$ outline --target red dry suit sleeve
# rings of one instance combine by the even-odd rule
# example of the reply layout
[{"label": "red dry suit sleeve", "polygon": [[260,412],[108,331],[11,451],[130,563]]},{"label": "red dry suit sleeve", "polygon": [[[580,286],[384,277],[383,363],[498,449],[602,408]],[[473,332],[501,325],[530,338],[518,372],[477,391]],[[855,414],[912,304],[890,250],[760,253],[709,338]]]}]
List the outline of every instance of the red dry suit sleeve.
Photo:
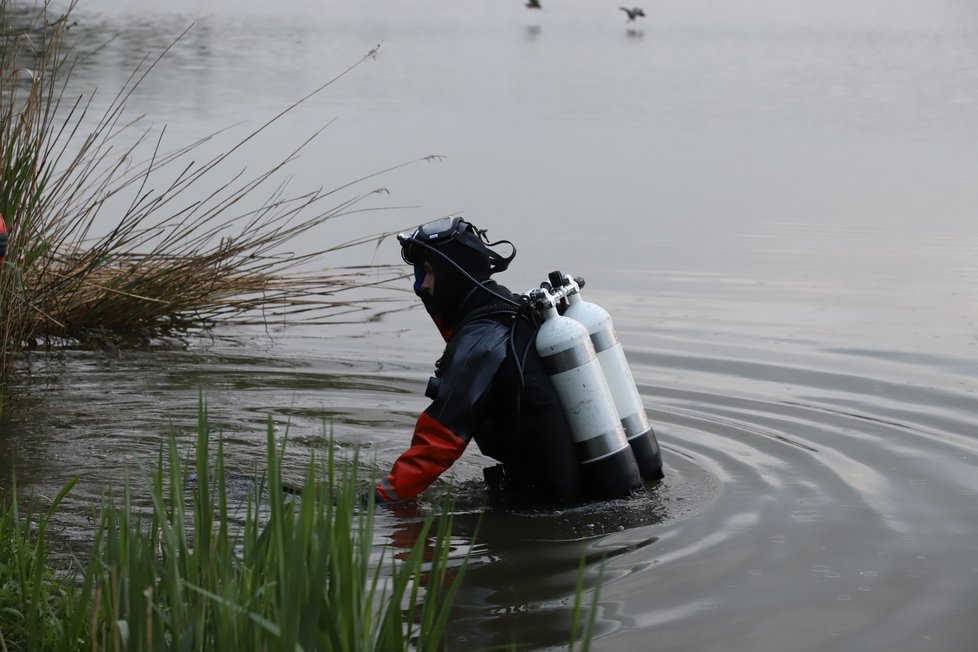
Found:
[{"label": "red dry suit sleeve", "polygon": [[387,477],[378,482],[376,486],[378,497],[385,501],[395,501],[414,497],[425,489],[460,457],[468,443],[426,413],[422,413],[418,418],[410,448],[397,459]]}]

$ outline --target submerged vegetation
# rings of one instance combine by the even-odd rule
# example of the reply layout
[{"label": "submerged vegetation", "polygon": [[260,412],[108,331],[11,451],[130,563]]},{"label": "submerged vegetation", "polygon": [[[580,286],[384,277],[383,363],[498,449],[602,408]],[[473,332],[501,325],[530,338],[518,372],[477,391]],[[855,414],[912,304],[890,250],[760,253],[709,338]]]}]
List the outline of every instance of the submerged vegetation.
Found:
[{"label": "submerged vegetation", "polygon": [[47,6],[24,8],[8,0],[0,1],[0,210],[10,233],[7,261],[0,270],[0,374],[6,369],[9,355],[25,346],[63,342],[86,342],[93,337],[145,341],[213,324],[216,320],[268,321],[288,315],[292,321],[322,319],[366,307],[341,292],[400,278],[397,268],[339,267],[315,274],[301,271],[301,264],[327,253],[384,237],[377,229],[354,241],[333,244],[303,255],[283,254],[283,246],[331,219],[370,210],[362,200],[384,189],[355,191],[362,182],[410,162],[326,190],[322,188],[291,196],[280,176],[318,133],[298,145],[290,155],[253,177],[242,172],[225,179],[230,157],[289,112],[377,53],[376,49],[215,156],[197,161],[201,148],[218,134],[169,152],[163,150],[162,138],[126,116],[126,101],[165,55],[143,60],[100,115],[94,116],[93,96],[68,96],[68,82],[80,56],[67,45],[73,1],[64,15],[48,16]]},{"label": "submerged vegetation", "polygon": [[184,469],[173,437],[148,481],[151,510],[141,517],[127,485],[120,500],[106,499],[98,517],[90,559],[83,563],[72,557],[69,568],[53,573],[48,526],[69,485],[43,514],[22,514],[16,498],[0,514],[0,650],[338,650],[438,650],[454,594],[465,568],[449,565],[451,519],[447,505],[436,527],[429,516],[412,547],[394,557],[373,552],[374,507],[358,493],[357,460],[336,460],[331,448],[308,465],[303,488],[295,495],[283,490],[281,464],[285,453],[269,423],[264,477],[239,505],[228,500],[221,440],[213,452],[205,407],[200,408],[193,471]]}]

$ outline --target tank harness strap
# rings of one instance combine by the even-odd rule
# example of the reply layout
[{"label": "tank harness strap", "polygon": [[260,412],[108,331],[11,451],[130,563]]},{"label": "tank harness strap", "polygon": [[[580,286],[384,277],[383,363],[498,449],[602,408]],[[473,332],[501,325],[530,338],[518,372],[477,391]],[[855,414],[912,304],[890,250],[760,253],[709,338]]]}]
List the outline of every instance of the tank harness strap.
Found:
[{"label": "tank harness strap", "polygon": [[519,308],[513,305],[501,303],[493,303],[481,306],[471,311],[458,325],[457,330],[461,328],[462,325],[480,317],[492,315],[517,314],[521,312]]}]

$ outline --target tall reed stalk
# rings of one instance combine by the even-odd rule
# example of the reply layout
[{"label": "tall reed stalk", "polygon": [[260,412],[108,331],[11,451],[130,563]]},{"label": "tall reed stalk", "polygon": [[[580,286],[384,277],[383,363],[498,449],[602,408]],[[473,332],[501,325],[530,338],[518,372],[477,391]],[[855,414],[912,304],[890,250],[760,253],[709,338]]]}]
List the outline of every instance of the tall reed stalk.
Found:
[{"label": "tall reed stalk", "polygon": [[[384,189],[358,190],[367,180],[415,161],[395,166],[337,186],[289,195],[283,176],[298,154],[320,133],[314,133],[281,160],[251,178],[242,172],[226,180],[229,158],[294,109],[376,54],[376,49],[304,97],[290,105],[217,155],[201,159],[200,148],[217,134],[171,151],[163,150],[163,133],[156,136],[126,116],[126,101],[167,52],[142,60],[100,116],[92,116],[94,95],[69,96],[69,82],[77,57],[66,44],[73,1],[63,15],[50,16],[47,3],[33,13],[8,0],[0,0],[0,209],[10,231],[7,261],[0,273],[0,374],[10,354],[24,345],[63,340],[83,341],[93,333],[145,339],[207,325],[219,319],[271,320],[290,314],[296,320],[366,308],[344,291],[401,277],[397,268],[345,267],[314,273],[302,272],[300,266],[325,254],[381,238],[383,229],[364,229],[369,234],[349,242],[335,242],[309,254],[283,254],[283,246],[320,225],[341,216],[375,210],[362,202]],[[119,207],[107,215],[106,206]]]},{"label": "tall reed stalk", "polygon": [[0,650],[331,650],[439,650],[452,599],[465,568],[449,570],[451,520],[448,505],[436,528],[429,517],[412,548],[396,558],[374,554],[374,505],[362,502],[357,490],[357,460],[336,460],[331,447],[321,459],[310,461],[300,495],[283,492],[282,469],[284,450],[269,424],[265,478],[241,505],[227,500],[222,442],[212,451],[206,409],[201,403],[194,468],[196,481],[191,490],[172,436],[149,481],[150,513],[140,518],[128,484],[119,502],[107,499],[99,517],[91,560],[81,566],[75,581],[60,579],[47,569],[47,526],[67,487],[33,528],[20,517],[16,500],[0,519]]}]

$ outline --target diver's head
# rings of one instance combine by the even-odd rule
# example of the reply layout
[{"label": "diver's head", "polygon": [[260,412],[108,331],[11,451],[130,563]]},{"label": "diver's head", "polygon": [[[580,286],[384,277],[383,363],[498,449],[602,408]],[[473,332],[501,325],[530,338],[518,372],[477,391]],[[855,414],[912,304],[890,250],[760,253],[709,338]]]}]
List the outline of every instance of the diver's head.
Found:
[{"label": "diver's head", "polygon": [[[475,288],[489,279],[492,274],[506,269],[515,255],[515,246],[509,257],[504,257],[489,248],[500,243],[512,244],[505,240],[490,244],[485,235],[485,230],[480,230],[459,216],[443,218],[419,227],[411,234],[403,233],[397,236],[402,246],[401,253],[403,259],[415,267],[415,292],[420,296],[431,314],[452,318]],[[430,273],[434,277],[426,280]]]}]

